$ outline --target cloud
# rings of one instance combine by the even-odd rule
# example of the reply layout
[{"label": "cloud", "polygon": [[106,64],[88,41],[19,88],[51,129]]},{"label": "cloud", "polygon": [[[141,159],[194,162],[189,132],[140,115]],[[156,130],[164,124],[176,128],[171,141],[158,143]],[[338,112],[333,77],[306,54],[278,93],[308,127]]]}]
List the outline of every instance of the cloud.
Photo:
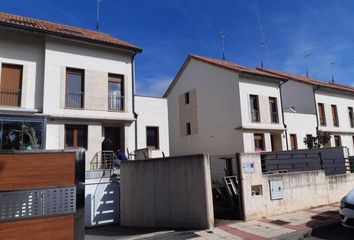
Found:
[{"label": "cloud", "polygon": [[163,95],[174,78],[170,77],[155,77],[157,78],[145,79],[143,81],[139,81],[136,83],[137,91],[137,95],[150,96],[155,96],[159,97],[163,96]]}]

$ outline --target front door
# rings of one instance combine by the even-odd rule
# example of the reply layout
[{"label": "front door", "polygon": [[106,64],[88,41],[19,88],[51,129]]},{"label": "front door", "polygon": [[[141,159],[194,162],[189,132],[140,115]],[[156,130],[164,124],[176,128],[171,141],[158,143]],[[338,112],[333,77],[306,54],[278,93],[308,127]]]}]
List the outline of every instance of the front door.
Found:
[{"label": "front door", "polygon": [[113,144],[113,151],[115,152],[119,149],[121,149],[120,138],[120,128],[118,127],[105,127],[105,137],[108,138],[106,137],[110,138]]}]

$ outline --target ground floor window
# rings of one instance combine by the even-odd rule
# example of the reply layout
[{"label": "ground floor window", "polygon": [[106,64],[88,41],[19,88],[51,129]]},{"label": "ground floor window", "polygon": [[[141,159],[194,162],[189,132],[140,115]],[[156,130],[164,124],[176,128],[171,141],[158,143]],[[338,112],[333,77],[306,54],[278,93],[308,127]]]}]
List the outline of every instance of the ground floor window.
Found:
[{"label": "ground floor window", "polygon": [[159,149],[159,128],[157,127],[148,127],[146,128],[147,142],[147,147],[153,148],[155,149]]},{"label": "ground floor window", "polygon": [[262,134],[254,134],[254,139],[255,151],[263,151],[265,150],[264,145],[264,135]]},{"label": "ground floor window", "polygon": [[87,126],[85,125],[65,125],[65,148],[68,149],[72,149],[83,148],[87,149]]},{"label": "ground floor window", "polygon": [[44,148],[44,135],[45,119],[41,118],[21,117],[17,116],[0,116],[0,147],[2,151],[9,150],[35,150]]},{"label": "ground floor window", "polygon": [[336,135],[335,134],[334,139],[335,147],[339,147],[342,146],[341,141],[341,140],[340,136]]},{"label": "ground floor window", "polygon": [[292,150],[296,150],[298,149],[297,142],[297,138],[296,134],[290,134],[291,149]]}]

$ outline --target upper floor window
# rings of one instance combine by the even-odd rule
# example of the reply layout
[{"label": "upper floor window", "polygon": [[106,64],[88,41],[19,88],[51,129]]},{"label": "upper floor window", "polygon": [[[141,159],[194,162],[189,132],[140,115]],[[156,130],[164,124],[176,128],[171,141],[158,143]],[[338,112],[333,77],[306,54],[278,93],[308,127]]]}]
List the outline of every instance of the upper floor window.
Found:
[{"label": "upper floor window", "polygon": [[264,135],[262,134],[254,134],[254,141],[255,151],[263,151],[265,150],[264,145]]},{"label": "upper floor window", "polygon": [[21,96],[22,80],[23,66],[19,65],[7,64],[2,64],[1,73],[0,99],[0,105],[7,106],[21,106]]},{"label": "upper floor window", "polygon": [[108,109],[111,110],[122,111],[124,108],[124,83],[123,76],[114,74],[109,74],[108,79]]},{"label": "upper floor window", "polygon": [[185,104],[189,104],[190,102],[190,96],[189,92],[187,92],[184,94],[185,98]]},{"label": "upper floor window", "polygon": [[252,122],[259,122],[260,120],[259,105],[258,100],[258,96],[256,95],[250,95],[250,100],[251,114],[251,118]]},{"label": "upper floor window", "polygon": [[318,103],[318,109],[320,120],[320,125],[322,126],[326,126],[326,120],[325,113],[324,104],[322,103]]},{"label": "upper floor window", "polygon": [[84,70],[75,69],[67,68],[66,71],[66,89],[65,106],[69,108],[83,108],[84,106]]},{"label": "upper floor window", "polygon": [[87,149],[87,126],[83,125],[65,125],[65,148],[72,148],[74,149],[79,148],[83,148]]},{"label": "upper floor window", "polygon": [[155,149],[159,149],[159,128],[157,127],[148,127],[146,128],[147,140],[147,147],[153,148]]},{"label": "upper floor window", "polygon": [[353,107],[348,107],[348,110],[349,116],[350,125],[353,129],[354,125],[354,120]]},{"label": "upper floor window", "polygon": [[338,115],[337,110],[337,106],[335,105],[331,105],[332,115],[333,121],[333,125],[336,127],[340,126],[339,125]]},{"label": "upper floor window", "polygon": [[278,123],[279,121],[278,116],[277,99],[274,97],[269,97],[269,103],[270,111],[271,123]]}]

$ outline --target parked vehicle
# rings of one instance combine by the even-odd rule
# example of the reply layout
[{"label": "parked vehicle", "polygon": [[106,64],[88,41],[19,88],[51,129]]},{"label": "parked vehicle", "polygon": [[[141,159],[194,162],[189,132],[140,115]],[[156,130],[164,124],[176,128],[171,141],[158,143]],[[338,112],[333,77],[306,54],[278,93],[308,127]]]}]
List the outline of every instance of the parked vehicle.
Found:
[{"label": "parked vehicle", "polygon": [[346,227],[354,228],[354,189],[351,191],[345,196],[341,199],[340,205],[340,209],[339,211],[341,219],[342,225]]}]

